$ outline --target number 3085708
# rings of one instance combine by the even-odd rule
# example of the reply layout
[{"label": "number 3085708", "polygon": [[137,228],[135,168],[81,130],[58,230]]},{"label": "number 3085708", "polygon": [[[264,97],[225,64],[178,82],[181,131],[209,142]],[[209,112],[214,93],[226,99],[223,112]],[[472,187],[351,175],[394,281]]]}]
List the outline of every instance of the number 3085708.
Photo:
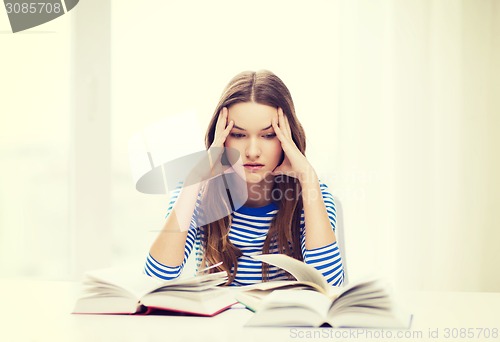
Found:
[{"label": "number 3085708", "polygon": [[63,10],[60,3],[54,3],[56,4],[50,3],[39,2],[37,3],[4,3],[8,14],[14,13],[15,14],[26,14],[45,13],[49,14],[50,13],[54,13],[58,14]]},{"label": "number 3085708", "polygon": [[491,338],[496,339],[499,337],[499,328],[445,328],[443,338],[452,338],[457,339],[455,338],[466,339],[464,338],[473,339],[487,339]]}]

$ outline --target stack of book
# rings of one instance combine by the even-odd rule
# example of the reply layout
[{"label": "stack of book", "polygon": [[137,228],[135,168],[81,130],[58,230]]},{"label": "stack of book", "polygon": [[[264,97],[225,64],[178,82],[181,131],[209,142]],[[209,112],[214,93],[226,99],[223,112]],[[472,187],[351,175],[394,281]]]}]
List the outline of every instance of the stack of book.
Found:
[{"label": "stack of book", "polygon": [[328,284],[320,272],[310,265],[285,255],[275,254],[269,254],[253,257],[256,259],[281,268],[294,276],[298,280],[266,282],[248,286],[237,294],[236,299],[255,313],[245,326],[306,326],[317,327],[321,326],[342,327],[387,328],[410,328],[412,316],[399,308],[392,295],[383,282],[376,279],[368,279],[351,283],[344,287],[334,287]]},{"label": "stack of book", "polygon": [[223,287],[218,286],[227,282],[227,272],[220,272],[187,278],[183,278],[167,281],[162,281],[137,272],[131,269],[109,268],[86,273],[83,283],[83,293],[76,303],[72,313],[79,314],[143,314],[177,312],[187,314],[203,316],[213,316],[229,308],[236,303],[234,293]]},{"label": "stack of book", "polygon": [[282,268],[296,278],[296,280],[270,281],[237,288],[220,286],[227,282],[227,273],[223,272],[201,274],[194,277],[163,281],[126,269],[107,269],[90,272],[85,275],[83,294],[77,301],[73,312],[83,314],[130,314],[179,313],[202,316],[213,316],[229,308],[239,302],[254,313],[245,326],[318,326],[378,328],[410,328],[412,315],[401,310],[384,283],[376,279],[353,282],[343,287],[334,287],[328,284],[323,275],[312,266],[283,254],[268,254],[253,257],[257,260]]}]

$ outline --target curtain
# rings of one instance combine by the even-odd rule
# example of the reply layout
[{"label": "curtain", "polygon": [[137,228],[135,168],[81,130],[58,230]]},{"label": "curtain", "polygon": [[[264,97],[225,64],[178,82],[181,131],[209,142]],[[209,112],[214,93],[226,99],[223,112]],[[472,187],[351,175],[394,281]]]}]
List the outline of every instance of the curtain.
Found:
[{"label": "curtain", "polygon": [[326,169],[336,176],[338,194],[343,202],[345,231],[351,278],[371,272],[382,273],[400,287],[409,289],[499,291],[500,284],[498,244],[500,240],[500,220],[495,207],[500,204],[499,158],[500,96],[500,3],[496,1],[343,1],[338,4],[338,71],[335,119],[331,120],[335,138],[335,161]]}]

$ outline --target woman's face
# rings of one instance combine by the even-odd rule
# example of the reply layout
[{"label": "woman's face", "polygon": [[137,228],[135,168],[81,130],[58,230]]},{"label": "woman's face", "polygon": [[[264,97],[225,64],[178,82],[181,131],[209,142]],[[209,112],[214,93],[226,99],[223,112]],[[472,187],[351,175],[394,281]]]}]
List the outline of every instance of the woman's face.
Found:
[{"label": "woman's face", "polygon": [[277,117],[277,108],[253,102],[244,102],[232,105],[228,109],[228,122],[233,119],[234,125],[229,135],[226,139],[225,146],[238,150],[244,166],[246,179],[247,183],[259,183],[264,180],[272,182],[274,177],[270,174],[277,166],[280,161],[282,153],[281,143],[276,136],[271,123],[272,118]]}]

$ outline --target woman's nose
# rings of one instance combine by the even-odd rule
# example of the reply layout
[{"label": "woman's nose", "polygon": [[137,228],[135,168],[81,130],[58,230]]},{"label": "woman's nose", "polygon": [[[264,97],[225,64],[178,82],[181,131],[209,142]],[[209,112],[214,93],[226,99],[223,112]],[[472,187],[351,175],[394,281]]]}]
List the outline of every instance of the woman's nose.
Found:
[{"label": "woman's nose", "polygon": [[260,156],[261,152],[260,146],[259,145],[256,139],[250,139],[247,146],[246,147],[246,156],[249,158],[255,158]]}]

